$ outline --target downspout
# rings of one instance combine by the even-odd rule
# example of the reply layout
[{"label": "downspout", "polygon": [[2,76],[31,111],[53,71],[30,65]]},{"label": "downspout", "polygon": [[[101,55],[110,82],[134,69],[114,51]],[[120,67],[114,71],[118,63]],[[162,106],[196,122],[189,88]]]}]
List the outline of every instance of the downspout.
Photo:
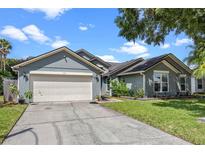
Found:
[{"label": "downspout", "polygon": [[109,79],[109,84],[110,90],[109,88],[110,96],[112,96],[112,89],[111,80],[111,76]]},{"label": "downspout", "polygon": [[101,98],[102,94],[102,75],[100,75],[100,94],[99,94]]},{"label": "downspout", "polygon": [[140,74],[143,76],[143,86],[144,96],[145,98],[146,88],[145,75],[144,73],[143,73]]}]

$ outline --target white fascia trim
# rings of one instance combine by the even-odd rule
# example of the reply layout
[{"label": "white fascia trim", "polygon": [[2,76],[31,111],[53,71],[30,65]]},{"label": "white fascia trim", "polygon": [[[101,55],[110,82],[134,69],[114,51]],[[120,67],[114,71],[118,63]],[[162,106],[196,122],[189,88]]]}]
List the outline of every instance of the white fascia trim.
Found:
[{"label": "white fascia trim", "polygon": [[165,60],[163,60],[162,63],[166,66],[172,70],[176,73],[181,73],[169,63]]},{"label": "white fascia trim", "polygon": [[180,77],[186,77],[188,75],[184,74],[180,74]]},{"label": "white fascia trim", "polygon": [[76,53],[69,49],[65,47],[61,47],[61,48],[53,50],[53,51],[48,53],[32,59],[21,63],[16,65],[10,68],[14,69],[13,70],[17,69],[22,66],[24,66],[28,64],[30,64],[41,59],[48,57],[62,51],[65,51],[69,54],[84,62],[89,65],[93,67],[101,72],[103,72],[105,71],[100,68],[96,66],[92,63],[87,60],[86,60],[80,56],[76,54]]},{"label": "white fascia trim", "polygon": [[118,76],[122,76],[135,74],[140,74],[145,72],[143,71],[135,71],[137,72],[133,72],[125,73],[117,75]]},{"label": "white fascia trim", "polygon": [[152,71],[155,73],[169,73],[169,71],[156,70]]},{"label": "white fascia trim", "polygon": [[177,63],[187,71],[192,74],[192,72],[189,68],[188,66],[187,66],[177,58],[176,57],[172,55],[167,55],[170,57]]},{"label": "white fascia trim", "polygon": [[35,74],[38,75],[36,74],[43,75],[69,75],[84,76],[93,76],[93,74],[91,73],[77,72],[60,72],[46,71],[30,71],[30,74],[35,75]]}]

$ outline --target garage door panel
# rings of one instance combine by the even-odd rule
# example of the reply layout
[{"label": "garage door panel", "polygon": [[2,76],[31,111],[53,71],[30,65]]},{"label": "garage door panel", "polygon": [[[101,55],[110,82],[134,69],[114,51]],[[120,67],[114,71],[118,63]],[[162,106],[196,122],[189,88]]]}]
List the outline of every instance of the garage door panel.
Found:
[{"label": "garage door panel", "polygon": [[36,102],[63,101],[82,100],[91,100],[92,98],[92,77],[90,76],[69,76],[41,75],[33,75],[31,76],[32,80],[33,96],[33,101]]}]

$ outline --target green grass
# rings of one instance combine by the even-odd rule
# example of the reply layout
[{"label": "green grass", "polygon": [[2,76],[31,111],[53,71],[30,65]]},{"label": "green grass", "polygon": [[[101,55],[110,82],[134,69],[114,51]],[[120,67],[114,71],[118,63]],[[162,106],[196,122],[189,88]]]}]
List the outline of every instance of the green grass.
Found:
[{"label": "green grass", "polygon": [[169,133],[195,144],[205,144],[205,123],[199,122],[197,119],[200,117],[205,117],[205,100],[193,99],[178,99],[174,100],[160,100],[138,101],[140,100],[133,101],[127,100],[122,102],[114,103],[106,103],[101,106],[107,107],[120,112],[128,116],[132,117],[162,130]]},{"label": "green grass", "polygon": [[3,102],[3,96],[0,96],[0,102]]},{"label": "green grass", "polygon": [[0,108],[0,142],[1,144],[4,138],[9,132],[10,130],[19,118],[25,109],[26,109],[27,105],[23,105],[17,104],[19,105],[8,105],[1,107]]}]

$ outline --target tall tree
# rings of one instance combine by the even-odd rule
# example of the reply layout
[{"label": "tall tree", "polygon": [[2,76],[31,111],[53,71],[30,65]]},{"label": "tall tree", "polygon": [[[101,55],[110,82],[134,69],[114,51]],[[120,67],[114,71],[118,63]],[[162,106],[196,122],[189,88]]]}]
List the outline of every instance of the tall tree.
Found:
[{"label": "tall tree", "polygon": [[[2,68],[2,61],[3,63],[3,68],[4,72],[6,68],[6,62],[7,54],[9,54],[11,49],[12,49],[12,47],[9,41],[8,41],[4,39],[0,39],[0,46],[1,60],[1,70]],[[2,57],[3,55],[3,59]]]},{"label": "tall tree", "polygon": [[115,22],[120,29],[119,35],[125,38],[129,41],[134,41],[138,39],[144,40],[147,44],[159,45],[165,41],[165,37],[171,32],[175,32],[175,36],[181,33],[185,33],[189,38],[193,40],[195,46],[192,46],[192,50],[189,55],[186,59],[189,64],[196,66],[194,73],[197,77],[201,77],[205,76],[205,9],[160,9],[152,8],[150,9],[119,9],[119,16],[116,17]]}]

